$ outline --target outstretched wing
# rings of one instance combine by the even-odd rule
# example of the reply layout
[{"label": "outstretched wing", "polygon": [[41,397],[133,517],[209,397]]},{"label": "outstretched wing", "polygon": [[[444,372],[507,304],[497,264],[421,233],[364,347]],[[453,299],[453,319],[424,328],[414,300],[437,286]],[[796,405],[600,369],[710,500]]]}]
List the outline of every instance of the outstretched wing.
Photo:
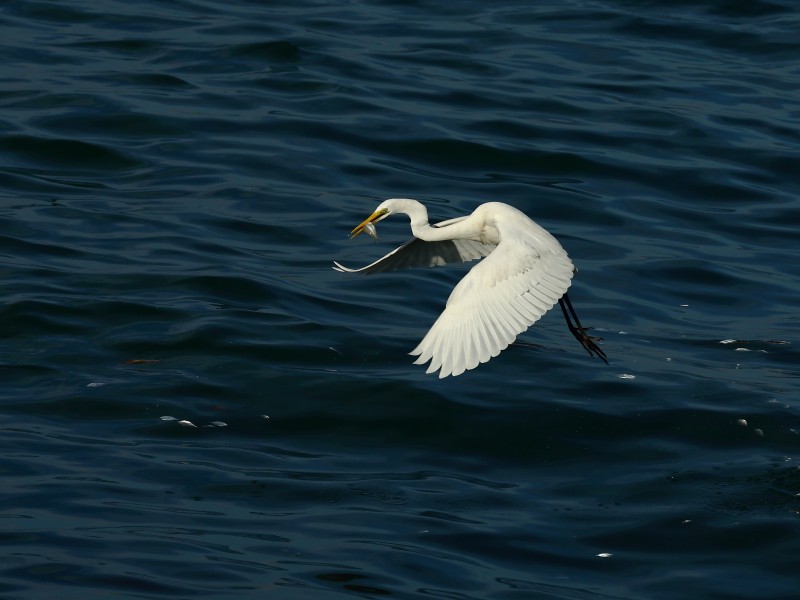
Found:
[{"label": "outstretched wing", "polygon": [[[493,251],[496,246],[492,244],[485,244],[472,240],[461,239],[429,242],[417,238],[413,238],[406,243],[374,262],[364,267],[357,269],[350,269],[334,261],[334,269],[341,272],[360,273],[370,274],[384,272],[413,267],[431,267],[440,266],[450,263],[460,263],[472,261],[486,256]],[[460,221],[467,217],[460,217],[436,224],[435,227],[444,227]]]},{"label": "outstretched wing", "polygon": [[445,309],[420,343],[410,354],[418,356],[415,365],[430,362],[427,374],[440,370],[439,377],[454,376],[474,368],[496,356],[554,305],[569,288],[574,269],[571,261],[564,251],[539,253],[527,243],[504,240],[489,257],[474,267],[459,283],[450,295]]}]

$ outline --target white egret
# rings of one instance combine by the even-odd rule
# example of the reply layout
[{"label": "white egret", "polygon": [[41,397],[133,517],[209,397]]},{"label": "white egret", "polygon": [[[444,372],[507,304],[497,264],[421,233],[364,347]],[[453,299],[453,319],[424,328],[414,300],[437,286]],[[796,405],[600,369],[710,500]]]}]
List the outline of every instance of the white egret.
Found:
[{"label": "white egret", "polygon": [[370,274],[417,266],[431,267],[486,258],[470,270],[453,290],[442,313],[420,343],[410,354],[418,357],[414,364],[430,363],[426,373],[439,372],[439,377],[456,376],[495,357],[558,302],[571,333],[591,355],[596,355],[607,363],[606,355],[587,334],[577,317],[567,294],[575,269],[565,250],[552,235],[519,210],[504,203],[492,202],[479,205],[472,214],[429,225],[427,208],[417,200],[397,198],[383,201],[370,216],[351,231],[351,239],[366,230],[373,236],[374,224],[393,214],[405,214],[410,217],[413,239],[374,262],[360,269],[349,269],[334,261],[336,271]]}]

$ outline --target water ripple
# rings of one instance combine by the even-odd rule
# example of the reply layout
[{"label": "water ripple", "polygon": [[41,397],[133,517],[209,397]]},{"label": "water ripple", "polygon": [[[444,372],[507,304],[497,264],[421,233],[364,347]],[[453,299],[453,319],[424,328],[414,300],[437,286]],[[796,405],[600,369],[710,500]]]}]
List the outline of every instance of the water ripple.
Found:
[{"label": "water ripple", "polygon": [[[99,1],[90,6],[23,0],[8,5],[0,21],[5,76],[0,84],[0,271],[3,277],[0,413],[6,497],[0,594],[18,598],[36,590],[96,597],[232,596],[259,590],[283,597],[528,598],[794,597],[793,542],[797,516],[798,374],[796,300],[799,288],[796,74],[798,13],[788,0],[504,4],[329,3],[313,0],[287,5]],[[610,366],[588,361],[555,314],[546,317],[499,357],[466,376],[443,382],[425,376],[407,354],[432,324],[464,269],[409,271],[359,279],[331,271],[331,260],[363,265],[407,239],[407,222],[386,220],[378,243],[346,236],[384,197],[418,196],[437,220],[457,216],[490,199],[513,203],[555,233],[580,268],[570,295],[583,320],[604,342]]]}]

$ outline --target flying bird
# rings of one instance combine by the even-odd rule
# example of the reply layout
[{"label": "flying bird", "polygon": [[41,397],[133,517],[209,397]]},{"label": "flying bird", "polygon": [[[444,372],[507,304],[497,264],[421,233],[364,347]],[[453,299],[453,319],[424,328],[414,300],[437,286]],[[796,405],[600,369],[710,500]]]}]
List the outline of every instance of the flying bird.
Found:
[{"label": "flying bird", "polygon": [[481,204],[471,214],[429,225],[427,207],[413,199],[394,198],[383,201],[370,216],[352,230],[351,239],[365,231],[376,238],[375,224],[393,214],[406,214],[410,219],[412,239],[378,260],[360,269],[350,269],[334,261],[334,269],[341,272],[371,274],[411,267],[432,267],[481,259],[456,286],[447,301],[445,309],[419,344],[410,354],[418,357],[413,364],[423,365],[430,361],[426,373],[439,372],[439,378],[459,375],[495,357],[558,302],[570,332],[590,354],[608,362],[606,355],[580,323],[567,294],[575,269],[565,250],[551,234],[518,209],[498,201]]}]

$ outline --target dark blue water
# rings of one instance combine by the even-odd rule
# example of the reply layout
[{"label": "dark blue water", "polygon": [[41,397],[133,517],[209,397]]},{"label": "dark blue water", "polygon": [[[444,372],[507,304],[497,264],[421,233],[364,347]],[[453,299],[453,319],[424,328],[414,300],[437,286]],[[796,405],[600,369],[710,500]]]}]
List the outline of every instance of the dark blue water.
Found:
[{"label": "dark blue water", "polygon": [[[394,598],[403,599],[796,598],[800,579],[800,337],[798,329],[800,192],[800,12],[794,0],[461,2],[59,2],[18,0],[0,5],[0,379],[2,505],[0,598]],[[385,221],[379,242],[346,236],[384,197],[418,197],[437,221],[465,214],[487,199],[514,204],[556,234],[580,269],[570,294],[583,322],[604,338],[610,366],[586,355],[554,310],[497,359],[457,378],[435,379],[406,356],[436,318],[464,269],[414,270],[364,278],[335,273],[330,261],[362,266],[408,238],[406,219]]]}]

